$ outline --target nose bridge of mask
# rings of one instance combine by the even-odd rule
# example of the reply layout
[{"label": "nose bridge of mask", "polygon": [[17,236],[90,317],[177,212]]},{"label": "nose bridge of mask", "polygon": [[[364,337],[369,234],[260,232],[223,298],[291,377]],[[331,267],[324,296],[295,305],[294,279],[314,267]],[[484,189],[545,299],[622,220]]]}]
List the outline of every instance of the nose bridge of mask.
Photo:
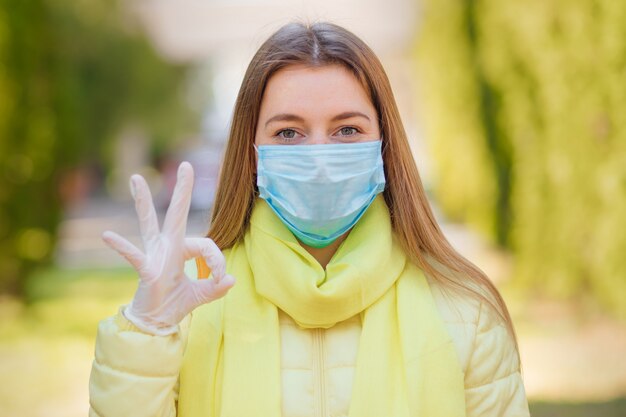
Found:
[{"label": "nose bridge of mask", "polygon": [[351,143],[327,144],[269,145],[259,145],[253,144],[258,156],[257,164],[264,172],[271,171],[287,176],[291,174],[301,180],[305,178],[319,184],[326,182],[337,183],[339,177],[348,177],[362,169],[364,165],[369,165],[373,171],[377,165],[382,162],[381,148],[382,140]]},{"label": "nose bridge of mask", "polygon": [[324,162],[327,162],[325,161],[319,161],[319,158],[315,158],[314,165],[315,163],[315,169],[312,171],[316,174],[315,177],[320,181],[328,180],[329,179],[331,174],[330,169]]}]

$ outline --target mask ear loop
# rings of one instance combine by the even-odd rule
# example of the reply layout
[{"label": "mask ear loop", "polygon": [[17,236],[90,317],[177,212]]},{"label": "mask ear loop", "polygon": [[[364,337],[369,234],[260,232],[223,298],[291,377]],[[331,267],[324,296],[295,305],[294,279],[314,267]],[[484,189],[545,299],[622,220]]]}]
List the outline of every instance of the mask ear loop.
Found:
[{"label": "mask ear loop", "polygon": [[254,142],[253,141],[253,146],[256,152],[256,160],[257,162],[255,167],[254,176],[254,185],[256,197],[260,196],[259,195],[259,192],[257,184],[258,178],[258,164],[260,156],[260,153],[258,148]]},{"label": "mask ear loop", "polygon": [[[260,151],[256,144],[253,141],[253,148],[255,149],[256,155],[256,163],[258,169],[258,164],[260,157]],[[255,173],[256,175],[256,172]]]}]

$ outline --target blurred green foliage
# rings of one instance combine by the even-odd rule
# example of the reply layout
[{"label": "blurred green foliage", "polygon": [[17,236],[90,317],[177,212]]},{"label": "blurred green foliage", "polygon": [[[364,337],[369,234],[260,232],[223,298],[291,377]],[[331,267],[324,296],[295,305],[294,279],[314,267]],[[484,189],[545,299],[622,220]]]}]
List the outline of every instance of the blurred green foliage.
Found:
[{"label": "blurred green foliage", "polygon": [[540,401],[530,402],[529,406],[530,410],[530,414],[534,417],[604,417],[620,417],[626,415],[626,398],[622,397],[602,402],[556,402]]},{"label": "blurred green foliage", "polygon": [[416,53],[425,128],[435,157],[438,199],[444,211],[454,219],[470,223],[496,243],[513,250],[516,256],[514,283],[534,294],[563,297],[590,296],[621,317],[626,317],[626,152],[626,2],[609,0],[584,0],[573,2],[562,0],[499,1],[495,0],[425,0]]},{"label": "blurred green foliage", "polygon": [[118,307],[130,301],[137,285],[137,275],[133,268],[68,270],[51,267],[38,270],[32,274],[24,287],[23,297],[19,299],[9,296],[0,297],[0,340],[7,343],[35,335],[45,339],[72,337],[80,338],[91,342],[95,340],[98,322],[104,318],[114,315],[117,311]]},{"label": "blurred green foliage", "polygon": [[59,194],[59,185],[66,173],[77,167],[94,166],[101,171],[109,166],[112,152],[110,145],[116,134],[127,125],[141,125],[149,135],[156,150],[166,151],[177,134],[194,126],[194,117],[182,100],[182,91],[187,75],[187,66],[169,64],[156,54],[130,14],[122,8],[123,2],[110,0],[4,0],[0,7],[0,292],[22,293],[26,276],[37,266],[49,261],[54,250],[56,230],[63,203]]}]

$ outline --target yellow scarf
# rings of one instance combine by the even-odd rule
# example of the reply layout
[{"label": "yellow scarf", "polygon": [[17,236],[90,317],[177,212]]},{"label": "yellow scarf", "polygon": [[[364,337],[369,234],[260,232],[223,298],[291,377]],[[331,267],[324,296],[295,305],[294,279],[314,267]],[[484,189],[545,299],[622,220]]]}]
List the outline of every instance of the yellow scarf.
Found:
[{"label": "yellow scarf", "polygon": [[[301,326],[307,328],[330,327],[357,314],[361,314],[362,326],[349,417],[465,417],[464,380],[453,343],[439,315],[427,282],[421,270],[408,260],[393,234],[388,209],[383,198],[379,195],[336,252],[325,270],[302,246],[263,200],[257,199],[251,217],[250,226],[243,240],[225,252],[228,272],[237,278],[237,283],[223,299],[197,308],[193,314],[180,379],[178,415],[182,417],[277,417],[281,415],[281,387],[280,338],[277,308],[282,309]],[[209,276],[205,264],[199,261],[201,277]]]}]

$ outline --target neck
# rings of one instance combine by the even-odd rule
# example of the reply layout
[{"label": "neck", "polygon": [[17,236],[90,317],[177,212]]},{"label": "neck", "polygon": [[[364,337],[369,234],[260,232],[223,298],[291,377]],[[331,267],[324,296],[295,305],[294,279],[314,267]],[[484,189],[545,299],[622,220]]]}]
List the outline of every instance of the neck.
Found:
[{"label": "neck", "polygon": [[343,241],[345,240],[349,233],[349,230],[329,245],[325,247],[319,248],[312,247],[305,244],[298,240],[302,247],[314,257],[325,270],[327,265]]}]

